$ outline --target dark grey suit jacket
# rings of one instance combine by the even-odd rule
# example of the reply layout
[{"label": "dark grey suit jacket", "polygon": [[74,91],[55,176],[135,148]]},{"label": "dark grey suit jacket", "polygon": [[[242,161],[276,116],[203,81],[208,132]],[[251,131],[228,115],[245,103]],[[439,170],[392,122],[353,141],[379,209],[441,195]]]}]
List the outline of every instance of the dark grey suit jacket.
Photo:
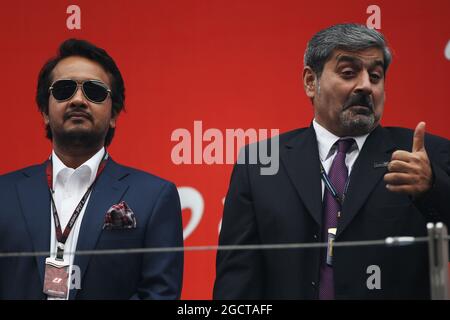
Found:
[{"label": "dark grey suit jacket", "polygon": [[[318,148],[314,129],[310,127],[289,132],[280,136],[280,167],[277,175],[260,175],[260,164],[236,164],[225,203],[222,227],[219,241],[220,245],[314,243],[322,241],[322,198]],[[352,169],[349,186],[338,227],[336,241],[353,241],[383,239],[390,236],[425,236],[427,221],[442,221],[448,225],[450,218],[450,141],[427,133],[425,140],[425,146],[432,165],[434,177],[434,185],[424,198],[415,201],[407,195],[389,192],[382,180],[387,168],[374,168],[374,163],[389,161],[394,150],[412,150],[413,130],[398,128],[384,128],[379,126],[368,137]],[[318,295],[320,262],[324,254],[320,249],[284,249],[272,250],[219,251],[217,257],[217,272],[214,290],[214,299],[316,299]],[[403,247],[368,246],[362,247],[336,247],[333,255],[336,299],[390,299],[429,298],[428,256],[426,243]],[[373,265],[380,267],[381,289],[370,290],[367,285],[368,267]]]}]

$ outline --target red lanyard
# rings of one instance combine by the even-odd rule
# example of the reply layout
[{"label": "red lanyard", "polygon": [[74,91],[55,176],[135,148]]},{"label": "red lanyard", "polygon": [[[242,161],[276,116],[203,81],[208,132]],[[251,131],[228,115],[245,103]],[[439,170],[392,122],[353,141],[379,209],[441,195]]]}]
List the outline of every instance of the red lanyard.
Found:
[{"label": "red lanyard", "polygon": [[86,202],[90,194],[97,179],[102,172],[106,164],[108,158],[108,154],[106,150],[99,165],[95,179],[89,187],[76,207],[68,223],[63,232],[62,233],[61,226],[53,196],[54,192],[53,187],[53,174],[52,157],[47,161],[46,172],[48,185],[50,193],[52,206],[52,211],[54,219],[56,236],[58,242],[57,255],[56,259],[62,260],[64,251],[64,245],[74,225]]}]

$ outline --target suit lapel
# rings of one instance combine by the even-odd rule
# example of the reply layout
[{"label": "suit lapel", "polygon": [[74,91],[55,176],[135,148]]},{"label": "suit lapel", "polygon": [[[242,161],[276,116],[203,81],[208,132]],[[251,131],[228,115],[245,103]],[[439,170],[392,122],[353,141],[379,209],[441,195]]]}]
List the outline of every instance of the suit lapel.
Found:
[{"label": "suit lapel", "polygon": [[281,160],[289,176],[299,195],[309,212],[320,227],[322,221],[322,201],[321,192],[320,161],[314,128],[310,127],[297,135],[286,144],[280,153]]},{"label": "suit lapel", "polygon": [[368,137],[364,144],[354,165],[350,177],[350,182],[342,210],[342,217],[339,221],[336,238],[346,229],[346,228],[364,204],[366,200],[375,186],[383,177],[386,172],[386,168],[375,168],[374,164],[389,161],[391,157],[391,152],[395,147],[394,143],[386,130],[379,125]]},{"label": "suit lapel", "polygon": [[[109,208],[114,204],[119,203],[129,185],[119,180],[128,174],[110,158],[105,168],[104,172],[100,175],[89,200],[81,225],[77,243],[77,251],[91,250],[95,249],[99,237],[102,231],[105,215]],[[81,279],[82,281],[92,255],[76,255],[73,263],[80,268]],[[70,290],[70,299],[75,298],[76,294],[79,290]]]},{"label": "suit lapel", "polygon": [[[45,170],[45,164],[39,166],[34,170],[25,171],[24,173],[28,178],[22,180],[17,183],[17,189],[20,203],[22,208],[22,212],[30,235],[34,252],[50,252],[50,204],[50,195],[46,181]],[[45,255],[35,257],[42,283],[44,279]]]}]

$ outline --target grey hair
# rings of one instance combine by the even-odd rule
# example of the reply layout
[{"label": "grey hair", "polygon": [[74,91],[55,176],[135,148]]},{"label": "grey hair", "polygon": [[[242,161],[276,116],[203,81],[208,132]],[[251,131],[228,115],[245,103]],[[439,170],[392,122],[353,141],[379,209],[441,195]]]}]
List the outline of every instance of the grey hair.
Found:
[{"label": "grey hair", "polygon": [[390,50],[384,37],[380,32],[362,25],[349,23],[350,24],[338,24],[320,31],[313,36],[307,45],[304,56],[304,66],[309,66],[316,74],[320,79],[325,63],[330,59],[334,49],[339,49],[347,51],[358,51],[374,47],[381,49],[384,57],[384,71],[386,72],[392,60],[392,56]]}]

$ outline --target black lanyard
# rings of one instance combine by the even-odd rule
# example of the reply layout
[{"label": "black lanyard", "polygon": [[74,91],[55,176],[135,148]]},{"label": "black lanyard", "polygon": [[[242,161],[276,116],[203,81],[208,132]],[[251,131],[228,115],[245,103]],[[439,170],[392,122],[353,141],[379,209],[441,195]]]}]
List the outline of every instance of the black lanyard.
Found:
[{"label": "black lanyard", "polygon": [[350,180],[348,176],[344,189],[344,191],[341,197],[330,180],[321,162],[320,165],[321,177],[326,187],[329,191],[333,197],[339,204],[342,207],[348,188]]},{"label": "black lanyard", "polygon": [[76,207],[68,223],[63,232],[62,233],[61,226],[53,196],[54,192],[53,187],[53,174],[52,157],[47,161],[46,172],[48,185],[50,193],[52,206],[52,211],[54,219],[56,237],[58,242],[57,251],[57,255],[56,259],[61,260],[63,259],[64,247],[66,241],[74,225],[86,202],[90,194],[97,179],[103,170],[106,164],[108,158],[108,154],[106,150],[99,165],[95,179],[89,187]]}]

